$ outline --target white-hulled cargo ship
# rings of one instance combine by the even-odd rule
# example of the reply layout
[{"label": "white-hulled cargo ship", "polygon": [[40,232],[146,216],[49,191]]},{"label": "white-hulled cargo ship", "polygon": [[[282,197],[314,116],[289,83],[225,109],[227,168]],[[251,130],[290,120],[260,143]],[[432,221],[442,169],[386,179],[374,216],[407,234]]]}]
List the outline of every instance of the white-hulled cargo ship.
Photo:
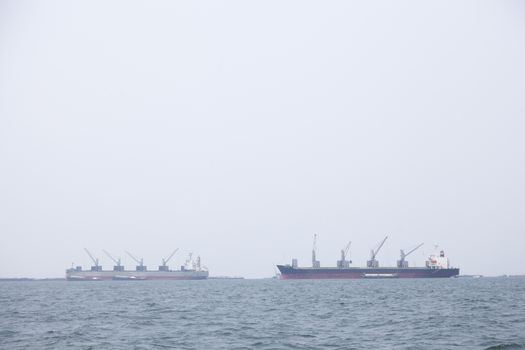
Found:
[{"label": "white-hulled cargo ship", "polygon": [[104,270],[100,264],[98,258],[94,258],[92,254],[86,248],[85,250],[92,260],[94,264],[89,270],[83,270],[81,266],[77,266],[66,270],[66,279],[69,281],[86,281],[109,280],[202,280],[208,278],[209,273],[206,267],[201,266],[200,256],[193,260],[191,253],[183,266],[178,270],[171,270],[167,264],[177,251],[176,249],[168,258],[162,260],[162,265],[158,266],[158,270],[149,270],[143,263],[143,259],[138,259],[130,253],[126,252],[138,264],[134,270],[126,270],[119,259],[114,259],[108,252],[103,251],[109,258],[115,262],[112,270]]}]

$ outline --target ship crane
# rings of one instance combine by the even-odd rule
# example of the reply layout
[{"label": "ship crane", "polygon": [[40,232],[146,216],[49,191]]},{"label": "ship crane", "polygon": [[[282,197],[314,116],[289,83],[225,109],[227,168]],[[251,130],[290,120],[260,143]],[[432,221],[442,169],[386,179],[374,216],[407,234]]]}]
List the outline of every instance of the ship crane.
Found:
[{"label": "ship crane", "polygon": [[183,266],[181,266],[181,270],[186,270],[191,269],[192,258],[193,254],[194,253],[190,252],[187,259],[186,258],[185,262]]},{"label": "ship crane", "polygon": [[192,263],[193,270],[198,271],[202,270],[201,269],[201,261],[200,256],[197,256],[196,260],[193,262]]},{"label": "ship crane", "polygon": [[178,248],[174,250],[168,257],[164,259],[163,257],[162,261],[162,265],[160,266],[159,267],[159,271],[169,271],[169,266],[168,268],[167,264],[169,261],[179,249],[180,248]]},{"label": "ship crane", "polygon": [[371,256],[370,260],[367,261],[367,267],[375,268],[379,267],[379,263],[376,259],[377,255],[384,244],[388,237],[387,235],[381,242],[375,250],[372,249],[371,252]]},{"label": "ship crane", "polygon": [[105,250],[102,251],[117,265],[113,266],[113,271],[124,271],[124,266],[121,265],[121,260],[120,258],[116,259],[108,252]]},{"label": "ship crane", "polygon": [[317,234],[314,234],[314,237],[312,251],[312,267],[315,268],[320,268],[320,260],[319,262],[316,258],[317,242]]},{"label": "ship crane", "polygon": [[340,259],[337,263],[337,267],[342,268],[349,268],[350,263],[352,263],[352,261],[350,260],[346,260],[346,258],[348,255],[349,250],[352,242],[350,241],[341,251],[341,261]]},{"label": "ship crane", "polygon": [[400,260],[397,261],[397,267],[400,268],[408,268],[408,261],[405,260],[408,255],[409,255],[421,247],[425,243],[421,243],[407,253],[406,254],[402,248],[400,251]]},{"label": "ship crane", "polygon": [[91,259],[93,261],[94,265],[95,266],[91,266],[91,271],[102,271],[102,266],[99,265],[99,260],[98,258],[94,258],[92,254],[91,254],[87,248],[84,248],[85,251]]},{"label": "ship crane", "polygon": [[135,261],[136,261],[138,265],[136,267],[136,271],[145,271],[147,270],[147,266],[144,266],[143,262],[143,258],[139,259],[141,260],[138,259],[129,252],[127,251],[124,252],[129,256]]}]

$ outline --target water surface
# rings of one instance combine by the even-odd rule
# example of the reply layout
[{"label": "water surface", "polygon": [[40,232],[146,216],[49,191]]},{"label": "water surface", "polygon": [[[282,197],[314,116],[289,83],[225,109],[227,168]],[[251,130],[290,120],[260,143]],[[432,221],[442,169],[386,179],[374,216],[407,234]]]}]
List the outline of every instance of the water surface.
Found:
[{"label": "water surface", "polygon": [[0,348],[7,349],[324,349],[525,349],[525,278],[481,278],[474,279],[346,280],[312,281],[247,280],[74,282],[58,281],[0,282]]}]

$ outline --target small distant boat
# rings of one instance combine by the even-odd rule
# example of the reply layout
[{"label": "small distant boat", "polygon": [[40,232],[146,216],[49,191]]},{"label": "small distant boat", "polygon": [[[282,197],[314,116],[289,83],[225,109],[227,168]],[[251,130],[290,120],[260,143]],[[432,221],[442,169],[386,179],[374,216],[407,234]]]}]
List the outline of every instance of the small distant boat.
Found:
[{"label": "small distant boat", "polygon": [[481,278],[484,276],[482,275],[458,275],[453,277],[457,278]]}]

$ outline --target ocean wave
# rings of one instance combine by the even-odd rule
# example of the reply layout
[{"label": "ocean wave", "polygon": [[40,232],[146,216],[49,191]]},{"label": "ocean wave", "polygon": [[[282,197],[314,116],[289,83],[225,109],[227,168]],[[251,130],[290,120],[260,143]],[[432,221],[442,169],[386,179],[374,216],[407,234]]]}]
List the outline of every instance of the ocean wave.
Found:
[{"label": "ocean wave", "polygon": [[483,350],[514,350],[525,349],[525,345],[521,344],[511,343],[506,343],[504,344],[500,344],[488,347]]}]

